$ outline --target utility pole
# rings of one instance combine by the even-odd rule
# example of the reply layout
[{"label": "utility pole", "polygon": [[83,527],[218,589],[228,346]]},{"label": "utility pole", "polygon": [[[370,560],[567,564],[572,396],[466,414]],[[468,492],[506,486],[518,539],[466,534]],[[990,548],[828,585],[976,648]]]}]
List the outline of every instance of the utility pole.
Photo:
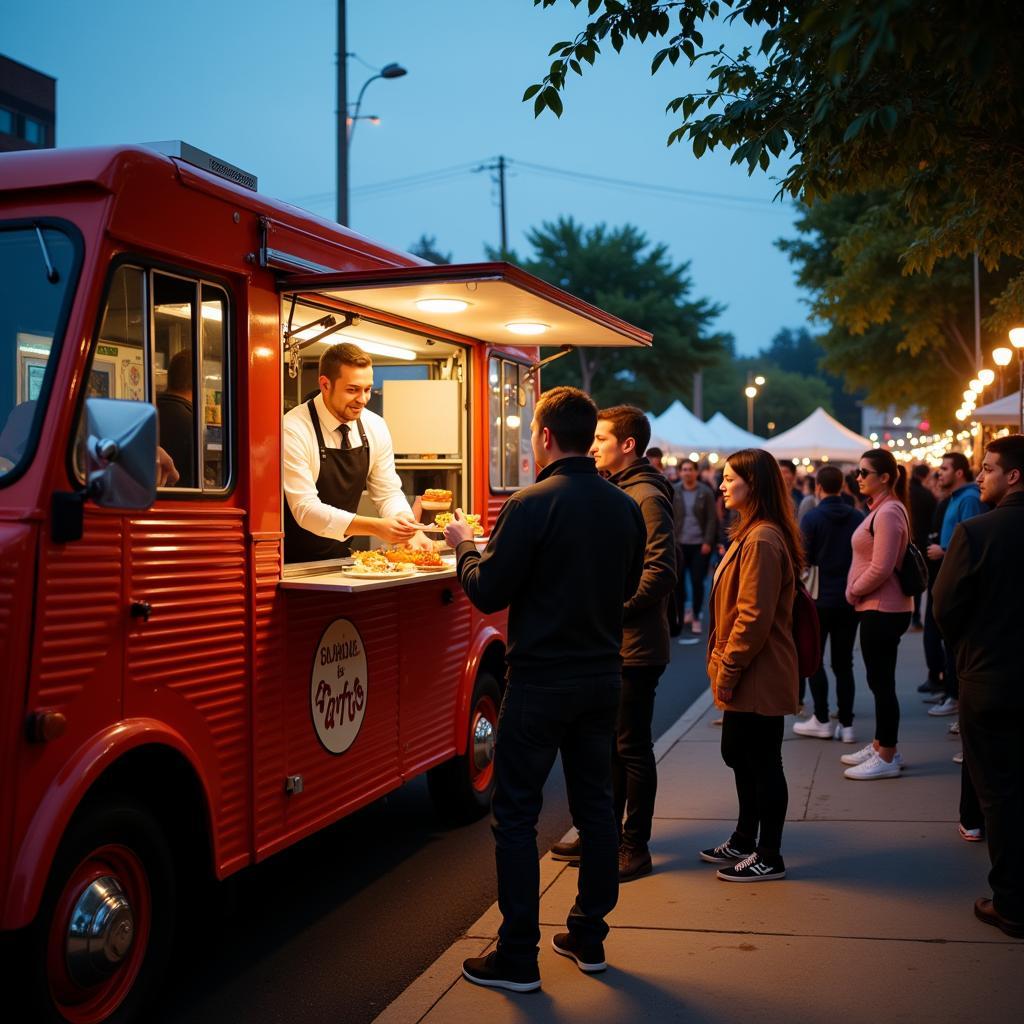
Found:
[{"label": "utility pole", "polygon": [[696,417],[702,420],[704,419],[703,408],[703,370],[697,370],[693,376],[693,412]]},{"label": "utility pole", "polygon": [[499,189],[500,228],[500,257],[505,258],[508,251],[506,190],[506,159],[503,155],[499,155],[494,163],[480,165],[474,169],[474,173],[484,171],[497,172],[496,182]]},{"label": "utility pole", "polygon": [[337,0],[337,100],[336,123],[336,219],[339,224],[347,226],[349,218],[348,199],[349,186],[348,182],[347,87],[346,6],[345,0]]},{"label": "utility pole", "polygon": [[981,369],[983,365],[981,346],[980,286],[980,273],[978,255],[976,249],[973,255],[974,310],[975,348],[975,373]]}]

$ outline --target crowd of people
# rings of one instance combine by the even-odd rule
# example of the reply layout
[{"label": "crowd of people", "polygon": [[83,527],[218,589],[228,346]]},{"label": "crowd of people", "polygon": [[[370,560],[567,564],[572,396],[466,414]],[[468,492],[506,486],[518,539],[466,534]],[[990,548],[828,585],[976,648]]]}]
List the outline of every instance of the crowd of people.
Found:
[{"label": "crowd of people", "polygon": [[[651,426],[642,411],[628,405],[599,410],[581,390],[562,387],[543,393],[530,426],[538,481],[508,498],[482,554],[460,509],[446,531],[468,599],[485,613],[509,608],[507,683],[497,729],[492,817],[502,921],[495,951],[464,961],[463,976],[475,984],[523,992],[539,988],[539,875],[536,828],[545,780],[560,753],[577,839],[554,846],[552,856],[579,864],[578,896],[552,946],[587,973],[605,970],[606,916],[616,904],[619,885],[651,872],[650,841],[657,783],[651,731],[656,689],[670,657],[671,632],[690,644],[707,634],[706,669],[722,726],[721,753],[734,776],[738,807],[736,828],[721,844],[698,852],[725,882],[759,882],[786,877],[781,841],[789,797],[782,756],[785,716],[797,713],[805,696],[801,670],[808,673],[813,712],[793,725],[795,735],[855,745],[853,652],[857,633],[875,712],[871,741],[839,758],[845,777],[856,782],[899,778],[906,765],[900,753],[896,663],[900,641],[912,626],[921,630],[930,673],[920,689],[936,718],[956,716],[963,743],[960,830],[966,840],[988,839],[993,897],[976,900],[975,915],[1013,936],[1024,936],[1024,695],[1013,639],[1022,607],[1020,581],[1024,560],[1024,434],[991,441],[976,483],[965,456],[952,452],[937,473],[919,466],[911,474],[885,449],[868,450],[850,474],[828,464],[799,482],[792,466],[757,448],[732,453],[717,472],[686,459],[671,473],[649,444]],[[831,652],[837,719],[830,717],[828,675],[807,665],[808,603],[816,614],[815,653]]]}]

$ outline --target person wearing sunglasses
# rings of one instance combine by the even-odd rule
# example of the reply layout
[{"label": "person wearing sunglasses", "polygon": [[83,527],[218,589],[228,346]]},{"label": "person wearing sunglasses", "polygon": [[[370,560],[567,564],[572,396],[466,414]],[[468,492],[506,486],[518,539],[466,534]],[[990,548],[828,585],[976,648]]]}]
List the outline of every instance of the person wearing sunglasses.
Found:
[{"label": "person wearing sunglasses", "polygon": [[847,579],[846,599],[858,612],[862,654],[869,687],[874,695],[876,719],[874,740],[859,751],[839,758],[846,765],[845,776],[856,781],[898,777],[905,764],[897,750],[900,710],[894,686],[899,640],[909,627],[914,600],[903,592],[896,574],[910,541],[910,521],[907,509],[907,473],[888,450],[873,449],[863,453],[856,471],[858,486],[868,505],[868,516],[852,535],[852,560]]}]

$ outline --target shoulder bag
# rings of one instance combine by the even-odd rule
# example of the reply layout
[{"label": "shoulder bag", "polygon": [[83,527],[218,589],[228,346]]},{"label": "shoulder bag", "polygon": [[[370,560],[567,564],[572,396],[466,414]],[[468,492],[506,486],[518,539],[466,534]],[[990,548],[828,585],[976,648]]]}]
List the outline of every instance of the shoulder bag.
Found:
[{"label": "shoulder bag", "polygon": [[[913,543],[910,521],[905,509],[900,502],[900,507],[907,521],[909,540],[902,559],[896,567],[894,574],[904,595],[914,597],[924,592],[927,587],[929,578],[927,563],[919,548]],[[869,527],[869,534],[874,538],[874,522],[876,512],[872,515]]]}]

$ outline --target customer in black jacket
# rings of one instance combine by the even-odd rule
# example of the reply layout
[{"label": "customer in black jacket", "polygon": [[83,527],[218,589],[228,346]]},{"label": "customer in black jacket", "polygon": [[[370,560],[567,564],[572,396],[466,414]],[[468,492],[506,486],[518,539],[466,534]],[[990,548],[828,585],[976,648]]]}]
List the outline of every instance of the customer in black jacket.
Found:
[{"label": "customer in black jacket", "polygon": [[603,940],[609,930],[604,920],[618,899],[618,837],[611,791],[611,761],[621,685],[623,604],[634,595],[643,570],[645,529],[639,505],[601,477],[588,454],[597,424],[597,406],[576,388],[559,387],[541,395],[531,426],[533,452],[540,471],[537,482],[511,496],[503,507],[482,557],[473,543],[471,530],[459,509],[444,535],[457,552],[459,580],[472,603],[486,613],[509,607],[506,689],[499,717],[495,749],[492,827],[496,842],[499,905],[503,919],[495,952],[464,961],[464,977],[477,984],[523,992],[538,988],[539,876],[536,826],[542,803],[542,788],[560,751],[570,805],[582,842],[577,901],[568,915],[568,932],[553,937],[555,951],[576,960],[583,971],[604,970]]},{"label": "customer in black jacket", "polygon": [[[672,485],[639,453],[644,451],[650,437],[650,423],[641,409],[623,404],[600,411],[591,452],[597,468],[639,505],[647,529],[643,572],[636,593],[625,603],[622,648],[623,663],[622,684],[612,769],[615,810],[621,830],[619,853],[619,882],[629,881],[651,872],[652,864],[649,848],[657,785],[656,764],[653,753],[652,724],[656,687],[670,656],[668,608],[677,577],[673,528]],[[578,863],[581,843],[579,838],[552,846],[553,858]]]},{"label": "customer in black jacket", "polygon": [[828,702],[828,682],[823,661],[809,683],[814,702],[814,714],[807,720],[794,722],[794,734],[824,739],[838,738],[847,743],[856,742],[853,727],[853,707],[855,692],[853,669],[853,650],[857,627],[857,614],[845,597],[847,577],[852,559],[852,535],[863,519],[862,514],[842,500],[843,475],[837,467],[827,465],[818,470],[816,487],[819,504],[807,513],[800,525],[803,536],[807,564],[818,568],[818,592],[816,597],[823,654],[826,642],[830,638],[832,670],[835,675],[839,725],[835,730],[831,726]]},{"label": "customer in black jacket", "polygon": [[933,588],[934,616],[947,641],[954,646],[960,686],[960,723],[966,765],[981,804],[992,867],[989,878],[994,898],[979,898],[974,905],[977,917],[1014,937],[1024,937],[1024,674],[1021,663],[1020,632],[1024,611],[1024,435],[1015,434],[989,442],[978,479],[982,500],[996,506],[993,511],[961,522],[955,530]]},{"label": "customer in black jacket", "polygon": [[[929,544],[929,535],[931,531],[932,520],[937,502],[934,496],[924,483],[930,471],[926,464],[921,463],[914,466],[909,479],[909,502],[913,542],[920,552],[925,552]],[[914,610],[912,618],[911,629],[922,629],[922,606],[925,595],[919,594],[914,597]]]}]

